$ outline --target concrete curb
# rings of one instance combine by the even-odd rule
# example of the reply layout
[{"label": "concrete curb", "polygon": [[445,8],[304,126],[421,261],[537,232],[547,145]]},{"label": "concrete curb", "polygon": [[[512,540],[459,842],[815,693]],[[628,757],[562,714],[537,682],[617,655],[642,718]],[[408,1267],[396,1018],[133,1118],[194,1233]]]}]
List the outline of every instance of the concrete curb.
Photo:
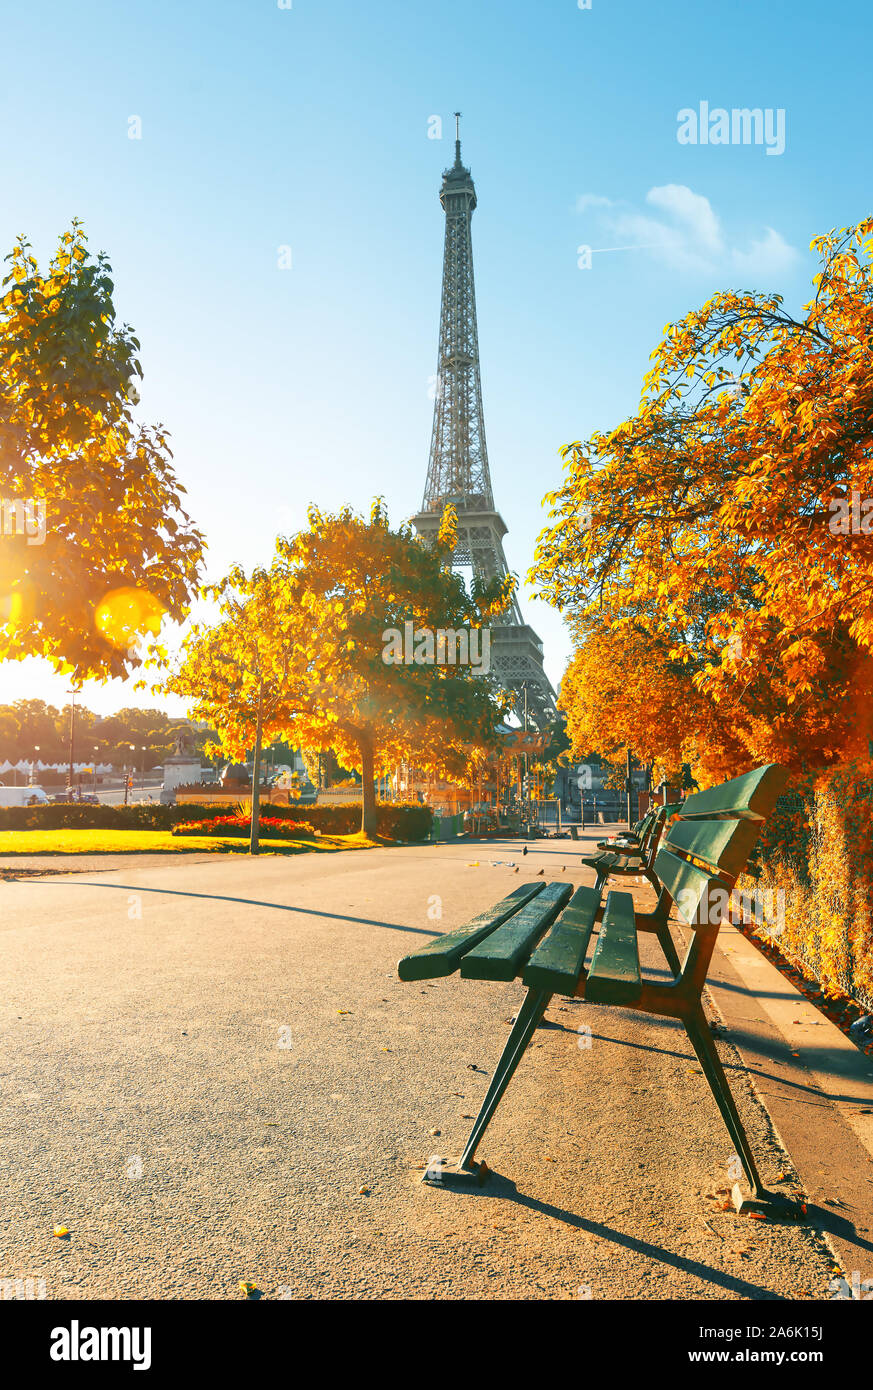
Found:
[{"label": "concrete curb", "polygon": [[858,1050],[832,1022],[813,1006],[739,930],[723,926],[708,977],[708,991],[725,1025],[726,1039],[737,1048],[752,1083],[796,1169],[807,1197],[814,1226],[825,1232],[845,1271],[859,1271],[861,1281],[873,1278],[873,1061]]}]

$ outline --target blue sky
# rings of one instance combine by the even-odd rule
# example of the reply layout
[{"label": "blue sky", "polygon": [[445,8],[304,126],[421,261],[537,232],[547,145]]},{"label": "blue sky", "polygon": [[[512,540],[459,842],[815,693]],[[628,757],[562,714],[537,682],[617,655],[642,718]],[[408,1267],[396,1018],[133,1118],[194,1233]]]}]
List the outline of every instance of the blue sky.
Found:
[{"label": "blue sky", "polygon": [[[3,51],[1,247],[24,231],[43,258],[74,215],[83,219],[93,250],[106,249],[114,266],[117,308],[143,342],[142,418],[167,424],[193,516],[207,533],[209,574],[269,560],[275,534],[304,524],[306,505],[366,507],[378,492],[398,521],[417,510],[424,482],[432,413],[428,379],[435,373],[443,226],[438,194],[442,169],[453,160],[451,111],[462,110],[463,153],[479,193],[473,228],[486,427],[495,496],[510,530],[505,542],[511,568],[524,575],[543,519],[542,496],[560,480],[559,447],[633,412],[650,353],[664,326],[723,287],[777,290],[796,309],[806,300],[815,264],[807,249],[813,235],[870,214],[869,59],[873,30],[869,0],[844,0],[837,11],[806,0],[738,0],[718,6],[635,0],[537,0],[369,0],[294,0],[290,9],[268,0],[153,0],[147,5],[47,1],[5,10],[0,30]],[[679,144],[678,112],[708,107],[784,110],[785,151],[769,156],[764,145]],[[0,701],[31,695],[63,703],[67,682],[25,662],[0,668]],[[570,650],[561,617],[522,591],[523,610],[545,641],[547,669],[556,683]],[[117,682],[84,688],[84,701],[100,711],[148,699]],[[592,247],[591,269],[578,268],[580,245]],[[435,115],[443,119],[443,140],[427,138]],[[291,247],[291,269],[279,269],[281,247]],[[142,139],[129,139],[131,117],[141,120]]]}]

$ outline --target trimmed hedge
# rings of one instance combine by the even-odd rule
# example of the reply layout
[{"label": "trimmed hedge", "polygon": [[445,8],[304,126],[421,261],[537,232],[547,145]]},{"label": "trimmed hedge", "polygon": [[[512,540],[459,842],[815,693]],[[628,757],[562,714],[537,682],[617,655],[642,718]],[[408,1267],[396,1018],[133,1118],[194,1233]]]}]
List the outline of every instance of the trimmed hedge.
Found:
[{"label": "trimmed hedge", "polygon": [[128,806],[99,805],[74,803],[61,803],[27,807],[12,807],[0,808],[0,830],[98,829],[117,829],[170,830],[175,823],[192,818],[192,813],[200,819],[226,813],[226,808],[165,806],[158,803]]},{"label": "trimmed hedge", "polygon": [[[196,820],[212,819],[228,815],[228,807],[191,804],[166,806],[152,803],[129,806],[60,803],[30,807],[0,807],[0,830],[41,830],[70,828],[172,830],[175,825]],[[328,834],[353,834],[361,828],[361,804],[330,806],[277,806],[267,803],[261,805],[261,816],[294,820]],[[377,803],[378,834],[392,839],[416,842],[427,838],[434,824],[431,808],[415,803]]]},{"label": "trimmed hedge", "polygon": [[[418,842],[428,838],[433,827],[433,813],[431,808],[417,803],[401,803],[379,802],[377,806],[377,833],[387,838],[410,842]],[[361,827],[361,803],[352,803],[345,805],[298,806],[270,808],[270,815],[286,815],[307,823],[323,833],[340,835],[357,833]]]}]

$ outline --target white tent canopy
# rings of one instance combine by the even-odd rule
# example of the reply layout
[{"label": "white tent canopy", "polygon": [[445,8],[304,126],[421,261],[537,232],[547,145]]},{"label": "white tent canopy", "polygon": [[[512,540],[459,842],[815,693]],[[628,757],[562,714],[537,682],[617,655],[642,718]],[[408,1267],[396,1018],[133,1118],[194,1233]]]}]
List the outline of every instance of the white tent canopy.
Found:
[{"label": "white tent canopy", "polygon": [[[29,774],[32,769],[42,772],[51,771],[62,773],[69,771],[69,761],[49,762],[35,758],[33,759],[21,759],[16,763],[12,763],[7,759],[0,763],[0,776],[12,770],[19,772]],[[110,763],[100,763],[96,765],[92,762],[74,762],[73,766],[74,772],[91,772],[95,771],[99,774],[111,774],[114,769]]]}]

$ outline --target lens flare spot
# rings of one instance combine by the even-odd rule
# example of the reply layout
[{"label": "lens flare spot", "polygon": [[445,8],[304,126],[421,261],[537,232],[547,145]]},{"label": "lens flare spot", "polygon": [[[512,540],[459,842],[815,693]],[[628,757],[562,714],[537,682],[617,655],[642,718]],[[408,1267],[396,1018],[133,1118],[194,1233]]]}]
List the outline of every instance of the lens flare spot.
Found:
[{"label": "lens flare spot", "polygon": [[158,634],[165,611],[160,602],[148,591],[134,587],[121,587],[107,593],[96,608],[94,621],[97,629],[106,640],[116,648],[126,650],[132,647],[145,632]]},{"label": "lens flare spot", "polygon": [[0,592],[0,625],[7,626],[11,629],[27,627],[33,619],[34,613],[34,606],[32,593],[29,588],[18,588],[11,591]]}]

